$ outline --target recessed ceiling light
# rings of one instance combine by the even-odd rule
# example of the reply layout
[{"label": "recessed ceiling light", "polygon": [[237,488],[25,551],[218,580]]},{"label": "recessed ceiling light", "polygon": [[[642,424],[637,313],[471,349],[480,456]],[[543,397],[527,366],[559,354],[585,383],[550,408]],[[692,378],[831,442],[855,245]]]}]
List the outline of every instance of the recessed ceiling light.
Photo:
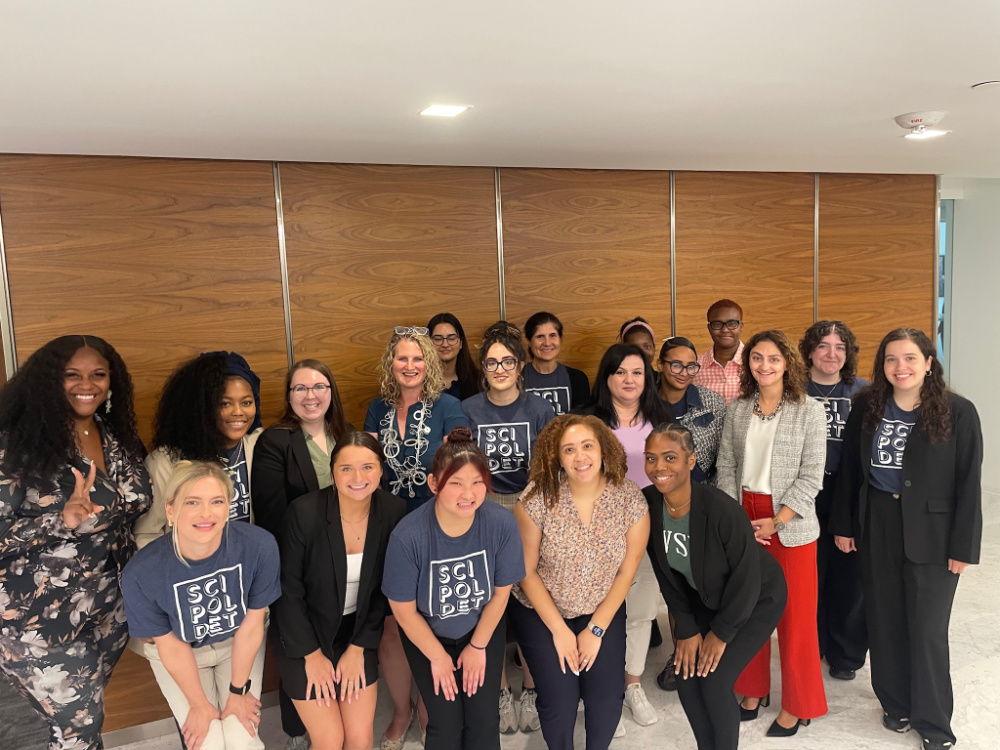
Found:
[{"label": "recessed ceiling light", "polygon": [[420,112],[420,115],[442,117],[456,117],[472,107],[466,105],[451,105],[433,104]]}]

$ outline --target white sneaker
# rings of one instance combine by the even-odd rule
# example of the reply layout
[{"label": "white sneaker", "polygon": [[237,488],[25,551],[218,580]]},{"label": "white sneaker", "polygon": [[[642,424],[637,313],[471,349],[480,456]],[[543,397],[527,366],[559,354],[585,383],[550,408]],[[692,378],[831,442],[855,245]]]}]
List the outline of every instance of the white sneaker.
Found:
[{"label": "white sneaker", "polygon": [[291,737],[286,741],[285,750],[308,750],[309,743],[306,735],[296,737]]},{"label": "white sneaker", "polygon": [[519,727],[522,732],[530,732],[540,730],[540,721],[536,705],[537,694],[534,689],[524,688],[521,693]]},{"label": "white sneaker", "polygon": [[615,738],[619,738],[624,737],[626,734],[623,715],[619,720],[619,721],[613,736]]},{"label": "white sneaker", "polygon": [[518,717],[514,705],[511,688],[501,689],[499,700],[499,731],[503,734],[511,734],[518,732]]},{"label": "white sneaker", "polygon": [[650,726],[658,721],[658,717],[657,713],[648,700],[640,683],[635,683],[627,686],[625,691],[624,704],[631,710],[633,719],[639,726]]}]

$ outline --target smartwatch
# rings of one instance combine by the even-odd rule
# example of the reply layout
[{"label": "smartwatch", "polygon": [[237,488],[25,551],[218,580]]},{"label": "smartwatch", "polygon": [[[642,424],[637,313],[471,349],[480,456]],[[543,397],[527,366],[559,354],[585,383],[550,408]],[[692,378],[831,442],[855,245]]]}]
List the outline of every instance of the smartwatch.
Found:
[{"label": "smartwatch", "polygon": [[250,691],[251,687],[251,681],[249,678],[246,683],[242,687],[238,687],[230,683],[229,689],[230,693],[241,696],[245,695]]},{"label": "smartwatch", "polygon": [[591,621],[588,625],[588,628],[592,634],[599,638],[603,637],[606,631]]}]

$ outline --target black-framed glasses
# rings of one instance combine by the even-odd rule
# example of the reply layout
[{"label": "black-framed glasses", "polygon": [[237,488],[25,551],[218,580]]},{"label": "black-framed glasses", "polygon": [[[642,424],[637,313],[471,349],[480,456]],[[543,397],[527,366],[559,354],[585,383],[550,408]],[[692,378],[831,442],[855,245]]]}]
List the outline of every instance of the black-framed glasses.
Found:
[{"label": "black-framed glasses", "polygon": [[393,329],[395,334],[401,336],[410,335],[423,336],[427,336],[429,332],[428,327],[417,327],[397,326]]},{"label": "black-framed glasses", "polygon": [[458,342],[460,339],[459,335],[455,334],[448,335],[435,335],[430,337],[435,345],[447,344],[452,345]]},{"label": "black-framed glasses", "polygon": [[321,397],[332,390],[331,385],[320,383],[313,386],[298,385],[294,386],[289,389],[290,393],[298,397],[305,397],[306,394],[311,392],[318,397]]},{"label": "black-framed glasses", "polygon": [[675,374],[679,374],[685,371],[690,375],[695,375],[700,371],[701,367],[700,363],[695,362],[695,363],[686,364],[680,361],[674,360],[661,360],[661,363],[669,366],[670,371]]},{"label": "black-framed glasses", "polygon": [[709,322],[708,325],[709,329],[715,331],[719,331],[725,328],[731,331],[737,330],[741,326],[741,321],[736,319],[729,320],[723,321],[718,320]]},{"label": "black-framed glasses", "polygon": [[506,371],[512,371],[518,366],[518,360],[512,357],[506,357],[498,361],[494,359],[488,359],[483,362],[483,369],[487,372],[494,372],[501,368]]}]

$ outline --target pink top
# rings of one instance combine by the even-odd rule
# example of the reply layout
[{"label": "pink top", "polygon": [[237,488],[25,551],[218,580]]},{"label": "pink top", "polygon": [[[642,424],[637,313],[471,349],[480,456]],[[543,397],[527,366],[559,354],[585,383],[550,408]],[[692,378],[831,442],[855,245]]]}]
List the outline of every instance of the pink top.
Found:
[{"label": "pink top", "polygon": [[631,427],[618,426],[613,432],[625,450],[627,461],[627,467],[626,476],[640,487],[644,487],[651,484],[644,470],[644,451],[646,437],[653,431],[653,425],[647,421]]},{"label": "pink top", "polygon": [[[638,486],[627,478],[619,485],[608,484],[597,501],[588,527],[580,518],[566,482],[560,483],[559,500],[551,510],[539,494],[524,502],[524,510],[542,532],[537,572],[562,616],[568,618],[592,614],[606,597],[624,558],[626,550],[626,532],[648,512],[646,500]],[[514,584],[513,593],[520,603],[528,607],[533,606],[518,584]],[[534,484],[529,483],[521,497],[527,496]]]},{"label": "pink top", "polygon": [[741,341],[734,356],[724,367],[715,360],[714,353],[714,345],[697,357],[701,365],[701,369],[694,379],[694,384],[707,388],[719,394],[724,398],[727,405],[739,396],[740,376],[744,345]]}]

